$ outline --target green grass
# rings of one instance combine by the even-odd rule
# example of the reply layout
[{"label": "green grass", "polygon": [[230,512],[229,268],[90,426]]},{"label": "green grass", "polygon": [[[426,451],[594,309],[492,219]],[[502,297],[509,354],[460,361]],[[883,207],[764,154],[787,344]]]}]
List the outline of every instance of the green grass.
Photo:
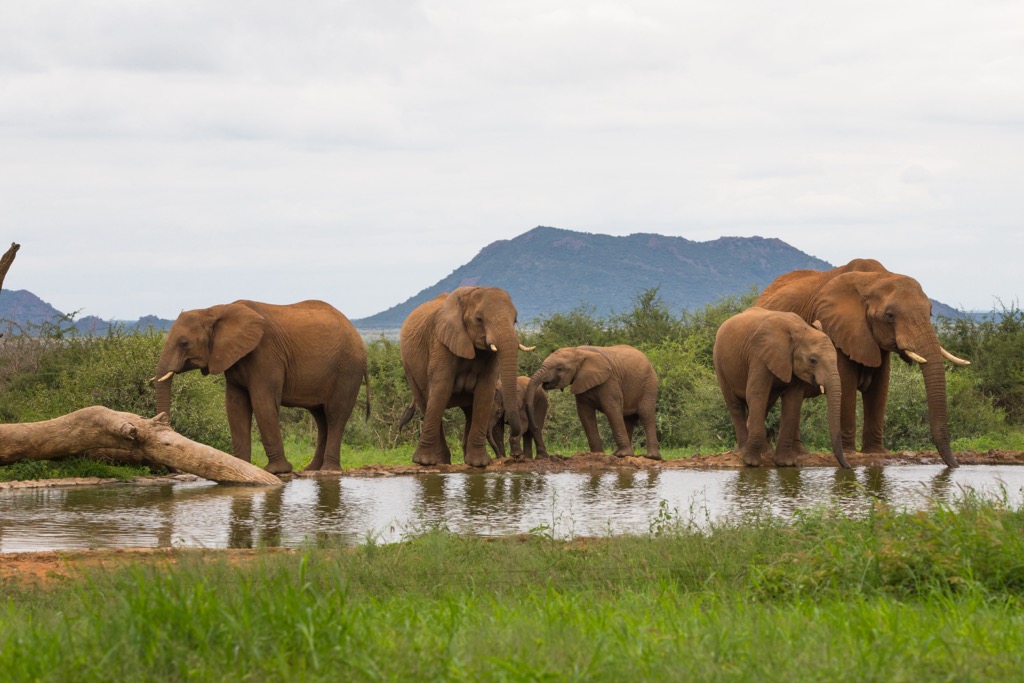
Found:
[{"label": "green grass", "polygon": [[178,551],[174,567],[148,561],[39,589],[14,582],[4,586],[7,602],[0,613],[0,672],[10,681],[202,680],[257,681],[414,680],[464,681],[621,680],[826,681],[1019,680],[1024,666],[1024,513],[1001,502],[968,495],[956,504],[907,514],[880,505],[866,518],[851,519],[831,510],[808,511],[787,522],[762,517],[721,523],[702,531],[661,515],[649,535],[559,542],[540,536],[495,540],[454,536],[440,529],[392,546],[369,543],[354,548],[314,547],[292,554],[265,551],[240,564],[218,553]]},{"label": "green grass", "polygon": [[130,480],[140,476],[146,476],[163,472],[163,470],[153,470],[145,466],[109,463],[82,456],[78,456],[61,460],[46,461],[40,460],[25,460],[0,467],[0,481],[13,481],[95,477],[123,480]]}]

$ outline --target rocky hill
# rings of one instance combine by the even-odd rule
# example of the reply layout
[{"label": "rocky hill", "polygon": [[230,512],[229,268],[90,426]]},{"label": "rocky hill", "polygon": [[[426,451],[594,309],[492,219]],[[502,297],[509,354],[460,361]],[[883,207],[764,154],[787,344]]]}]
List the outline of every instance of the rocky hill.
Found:
[{"label": "rocky hill", "polygon": [[87,316],[80,319],[74,319],[58,310],[28,290],[3,290],[0,294],[0,333],[23,332],[33,334],[41,325],[58,324],[63,328],[74,328],[83,334],[105,335],[113,325],[126,331],[143,330],[152,327],[158,330],[167,330],[173,321],[159,318],[155,316],[147,316],[135,321],[106,321],[94,316]]},{"label": "rocky hill", "polygon": [[777,239],[756,237],[725,237],[702,243],[678,237],[639,233],[623,237],[579,232],[539,226],[511,240],[501,240],[484,247],[474,259],[453,271],[450,275],[399,304],[373,316],[353,321],[361,329],[397,329],[409,312],[419,304],[462,285],[488,285],[506,288],[517,307],[521,324],[556,312],[567,312],[581,305],[592,307],[599,316],[631,309],[635,295],[657,286],[661,297],[674,312],[699,308],[723,296],[747,292],[753,285],[762,288],[780,274],[796,269],[827,269],[833,266]]}]

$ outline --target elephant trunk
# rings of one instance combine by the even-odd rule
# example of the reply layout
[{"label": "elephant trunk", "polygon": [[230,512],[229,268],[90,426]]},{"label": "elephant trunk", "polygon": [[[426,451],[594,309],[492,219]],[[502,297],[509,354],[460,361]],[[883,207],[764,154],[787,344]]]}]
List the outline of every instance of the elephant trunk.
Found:
[{"label": "elephant trunk", "polygon": [[540,433],[538,432],[534,409],[536,392],[540,384],[545,380],[547,372],[546,367],[544,364],[532,375],[526,390],[526,394],[524,399],[528,418],[528,424],[530,432],[534,434]]},{"label": "elephant trunk", "polygon": [[498,351],[498,357],[499,375],[502,386],[502,403],[510,428],[511,438],[521,436],[523,430],[519,420],[518,387],[517,381],[518,371],[518,354],[519,342],[513,331],[510,335],[504,335],[501,340]]},{"label": "elephant trunk", "polygon": [[841,381],[838,372],[829,374],[821,384],[825,389],[827,404],[827,417],[832,450],[840,466],[847,469],[851,467],[846,459],[843,451],[841,421]]},{"label": "elephant trunk", "polygon": [[929,361],[920,366],[923,376],[932,438],[943,461],[950,468],[959,467],[951,449],[948,422],[945,370],[941,353],[936,349],[934,353],[930,352],[924,355]]}]

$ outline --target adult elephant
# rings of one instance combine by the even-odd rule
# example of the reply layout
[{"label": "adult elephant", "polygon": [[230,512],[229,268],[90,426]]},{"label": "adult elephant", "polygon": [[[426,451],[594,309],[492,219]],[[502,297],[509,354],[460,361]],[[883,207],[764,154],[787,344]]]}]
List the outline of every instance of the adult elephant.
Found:
[{"label": "adult elephant", "polygon": [[856,413],[856,392],[861,392],[864,413],[861,451],[867,453],[887,453],[883,443],[883,427],[890,375],[890,354],[894,353],[907,362],[920,364],[924,380],[932,438],[947,467],[957,467],[957,461],[951,452],[943,358],[959,364],[968,364],[942,348],[931,322],[931,303],[918,282],[909,276],[892,273],[874,259],[856,259],[845,265],[828,271],[799,270],[780,276],[767,287],[754,304],[761,308],[794,312],[809,322],[819,320],[836,347],[842,390],[841,423],[844,450],[855,451]]},{"label": "adult elephant", "polygon": [[266,470],[278,474],[290,472],[293,468],[285,457],[279,421],[279,406],[307,408],[317,423],[316,452],[306,470],[340,470],[340,440],[357,399],[360,383],[367,382],[366,414],[369,415],[369,381],[365,343],[347,317],[328,303],[313,300],[287,305],[276,305],[244,300],[181,313],[170,328],[156,370],[156,411],[170,414],[172,375],[197,369],[204,375],[225,373],[226,405],[234,455],[246,461],[251,461],[251,428],[254,415],[268,459]]},{"label": "adult elephant", "polygon": [[840,425],[841,385],[835,348],[826,334],[794,313],[774,311],[753,307],[728,319],[717,330],[713,354],[715,373],[735,429],[738,450],[746,466],[761,465],[761,454],[767,447],[765,420],[767,413],[781,396],[782,401],[780,426],[773,461],[780,466],[795,466],[798,453],[796,446],[801,406],[804,399],[825,393],[828,399],[827,414],[833,454],[842,468],[850,467],[844,456]]},{"label": "adult elephant", "polygon": [[[548,456],[543,437],[543,429],[550,403],[545,392],[533,392],[534,402],[532,407],[535,423],[530,426],[525,399],[530,379],[521,375],[517,380],[518,410],[520,426],[527,425],[522,434],[522,454],[525,459],[533,458],[533,444],[536,443],[536,454],[538,458]],[[500,380],[495,393],[491,417],[491,426],[488,432],[488,442],[498,457],[505,457],[504,441],[505,435],[504,425],[509,423],[511,417],[506,414]],[[518,437],[510,437],[510,449],[515,451],[520,449],[517,441]]]},{"label": "adult elephant", "polygon": [[633,456],[632,437],[637,424],[642,422],[647,442],[646,458],[661,459],[655,424],[655,410],[658,392],[658,380],[652,364],[642,352],[627,344],[608,347],[582,346],[560,348],[548,356],[530,379],[525,397],[531,430],[535,428],[536,418],[533,412],[534,394],[538,387],[546,391],[569,387],[575,396],[577,412],[587,438],[590,452],[603,453],[603,446],[597,426],[596,411],[604,413],[609,421],[617,447],[614,454],[619,457]]},{"label": "adult elephant", "polygon": [[505,409],[510,416],[511,431],[514,437],[522,433],[518,417],[516,384],[518,352],[522,347],[516,333],[517,312],[508,293],[499,288],[474,286],[457,288],[415,308],[404,321],[400,333],[400,354],[415,406],[424,415],[419,441],[413,456],[413,462],[423,465],[451,464],[451,454],[442,429],[442,419],[445,408],[460,407],[466,415],[466,429],[463,441],[464,460],[469,466],[484,467],[490,462],[486,438],[493,399],[498,380],[511,389],[503,393]]}]

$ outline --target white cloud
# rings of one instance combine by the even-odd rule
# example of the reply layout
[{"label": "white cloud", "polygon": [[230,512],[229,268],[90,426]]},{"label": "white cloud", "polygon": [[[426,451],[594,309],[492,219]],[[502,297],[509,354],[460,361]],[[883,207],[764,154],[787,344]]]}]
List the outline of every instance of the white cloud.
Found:
[{"label": "white cloud", "polygon": [[384,309],[441,278],[495,239],[510,238],[539,224],[620,234],[643,230],[709,240],[724,234],[776,236],[833,263],[868,255],[918,278],[935,298],[976,308],[1020,295],[1018,269],[1006,240],[1022,240],[1024,149],[1024,55],[1019,48],[1024,9],[1018,2],[753,2],[422,1],[386,0],[255,2],[40,0],[0,5],[0,224],[6,237],[25,244],[7,286],[30,289],[61,308],[106,316],[172,315],[182,308],[243,296],[287,300],[359,291],[346,311],[356,317]]}]

